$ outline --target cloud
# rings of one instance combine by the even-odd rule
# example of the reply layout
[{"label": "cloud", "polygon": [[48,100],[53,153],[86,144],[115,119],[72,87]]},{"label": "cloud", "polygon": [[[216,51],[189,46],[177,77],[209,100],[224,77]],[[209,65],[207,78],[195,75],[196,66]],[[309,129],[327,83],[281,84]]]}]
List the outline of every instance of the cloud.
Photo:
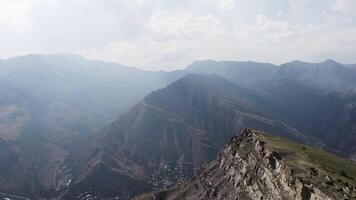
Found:
[{"label": "cloud", "polygon": [[311,61],[318,61],[328,58],[337,59],[342,62],[356,62],[351,52],[356,52],[356,32],[354,28],[356,24],[356,1],[350,0],[272,0],[268,1],[250,0],[115,0],[6,0],[2,0],[0,7],[0,56],[4,58],[32,52],[41,53],[57,53],[61,52],[76,53],[92,59],[102,59],[153,70],[164,69],[170,70],[182,67],[197,59],[238,60],[252,60],[277,63],[281,63],[296,59]]},{"label": "cloud", "polygon": [[336,0],[331,6],[332,11],[343,13],[346,12],[350,12],[350,11],[354,12],[356,7],[356,2],[353,0]]},{"label": "cloud", "polygon": [[147,29],[149,33],[154,34],[155,38],[159,40],[163,38],[172,39],[193,40],[199,37],[201,37],[207,34],[217,34],[223,31],[223,27],[222,26],[217,18],[210,14],[203,16],[194,15],[190,14],[180,15],[173,16],[166,12],[160,12],[153,15],[148,23]]},{"label": "cloud", "polygon": [[28,24],[26,17],[26,13],[28,12],[28,5],[25,1],[15,0],[9,1],[5,0],[4,2],[1,2],[0,11],[0,28],[4,30],[17,32],[18,31],[23,31],[27,28]]},{"label": "cloud", "polygon": [[121,60],[127,63],[131,63],[136,66],[141,66],[143,62],[152,69],[168,69],[172,67],[182,67],[192,60],[194,55],[196,55],[196,50],[202,47],[200,43],[204,43],[208,44],[214,40],[214,38],[220,38],[224,33],[224,28],[217,18],[210,14],[203,16],[188,14],[172,14],[168,12],[158,12],[151,16],[150,20],[146,24],[145,29],[138,37],[128,40],[111,43],[99,50],[91,50],[84,53],[89,57],[99,57],[107,55],[110,55],[104,58],[110,60],[114,60],[119,56]]},{"label": "cloud", "polygon": [[230,10],[236,8],[237,4],[238,4],[238,0],[208,0],[206,1],[214,5],[219,9],[224,11],[226,10]]}]

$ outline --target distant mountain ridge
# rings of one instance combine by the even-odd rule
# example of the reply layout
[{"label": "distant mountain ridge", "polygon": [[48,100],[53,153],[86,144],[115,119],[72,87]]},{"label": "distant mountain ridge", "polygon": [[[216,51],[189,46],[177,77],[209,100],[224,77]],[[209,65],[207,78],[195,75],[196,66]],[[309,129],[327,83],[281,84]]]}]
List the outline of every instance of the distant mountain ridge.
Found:
[{"label": "distant mountain ridge", "polygon": [[240,85],[250,88],[260,87],[264,84],[278,84],[276,82],[286,80],[294,80],[308,87],[313,87],[328,92],[340,90],[344,90],[353,89],[356,84],[355,78],[356,74],[350,67],[355,65],[344,65],[333,60],[329,59],[319,63],[310,63],[296,60],[291,62],[280,65],[276,65],[268,63],[261,63],[249,61],[244,62],[232,61],[215,61],[211,60],[201,61],[197,61],[187,66],[186,71],[201,74],[216,74]]},{"label": "distant mountain ridge", "polygon": [[[265,77],[260,78],[251,84],[245,84],[245,87],[252,89],[262,94],[266,104],[270,107],[269,111],[280,118],[284,120],[290,125],[309,135],[314,135],[322,139],[326,145],[326,148],[337,153],[350,158],[356,156],[356,150],[354,147],[356,143],[356,139],[354,127],[355,121],[354,114],[356,79],[356,71],[346,66],[331,60],[327,60],[320,63],[310,63],[299,61],[295,61],[278,66],[273,67],[267,72]],[[193,70],[198,73],[218,74],[225,78],[236,83],[247,83],[243,79],[251,80],[249,76],[244,77],[242,73],[236,76],[230,76],[228,72],[224,71],[225,67],[220,67],[227,65],[227,63],[231,64],[231,74],[238,74],[241,62],[221,62],[207,61],[208,70],[205,69],[204,65],[196,65]],[[257,73],[253,67],[249,74]],[[265,64],[264,70],[271,64]],[[233,77],[241,77],[239,80]]]},{"label": "distant mountain ridge", "polygon": [[[9,170],[0,171],[0,192],[21,195],[34,198],[44,197],[49,198],[64,194],[70,195],[88,191],[89,185],[100,186],[99,182],[108,181],[97,191],[89,191],[95,196],[104,191],[106,195],[115,196],[119,190],[126,192],[128,187],[136,186],[136,192],[162,188],[162,183],[176,180],[156,178],[163,176],[159,170],[167,168],[166,163],[178,159],[179,165],[189,163],[189,170],[215,158],[215,154],[232,134],[246,127],[253,127],[269,131],[302,142],[317,145],[346,157],[356,159],[356,132],[354,124],[356,120],[355,72],[351,66],[346,66],[331,60],[315,64],[296,61],[279,66],[266,63],[226,61],[201,61],[193,63],[184,70],[168,72],[151,72],[113,63],[88,60],[78,56],[62,54],[60,55],[31,55],[4,60],[0,60],[0,146],[0,168]],[[100,179],[108,176],[112,179]],[[155,181],[160,181],[158,187]]]},{"label": "distant mountain ridge", "polygon": [[241,86],[249,87],[253,87],[265,80],[267,77],[271,76],[274,71],[277,70],[278,66],[268,63],[261,63],[248,61],[244,62],[230,61],[219,61],[208,60],[204,61],[196,61],[191,64],[187,66],[186,71],[190,73],[207,74],[216,74],[229,80]]},{"label": "distant mountain ridge", "polygon": [[[81,155],[74,166],[80,168],[75,170],[79,175],[65,197],[69,199],[79,195],[87,188],[94,188],[98,193],[98,197],[109,192],[115,193],[115,188],[127,188],[126,191],[130,190],[129,185],[135,183],[148,190],[150,186],[142,184],[162,163],[175,163],[180,164],[191,163],[193,167],[198,167],[212,160],[222,146],[232,133],[240,131],[245,127],[251,126],[260,129],[273,131],[277,134],[298,140],[315,144],[320,143],[317,139],[304,135],[283,122],[264,112],[263,102],[253,91],[240,87],[229,81],[217,76],[188,75],[163,89],[153,92],[113,123],[98,133],[89,149]],[[121,178],[129,183],[108,181],[109,185],[98,180],[113,180],[112,177],[117,177],[118,181],[120,176],[127,176],[127,178]],[[116,189],[117,195],[120,195],[120,191]],[[134,188],[139,186],[130,186]]]},{"label": "distant mountain ridge", "polygon": [[[29,55],[0,61],[0,138],[6,145],[6,154],[0,154],[0,160],[9,170],[0,172],[0,192],[23,195],[37,199],[44,196],[48,198],[55,194],[54,185],[56,175],[65,156],[77,151],[78,143],[85,137],[117,117],[151,91],[163,87],[170,82],[170,78],[165,76],[167,74],[160,72],[149,72],[113,63],[86,60],[78,55]],[[13,159],[9,160],[8,155],[12,155]]]},{"label": "distant mountain ridge", "polygon": [[288,63],[281,65],[279,69],[270,77],[268,81],[274,82],[272,81],[294,80],[305,85],[307,87],[314,87],[323,91],[328,92],[343,90],[353,89],[356,84],[356,80],[355,79],[356,73],[352,70],[348,68],[343,65],[332,60],[327,60],[320,63],[309,63],[298,61]]}]

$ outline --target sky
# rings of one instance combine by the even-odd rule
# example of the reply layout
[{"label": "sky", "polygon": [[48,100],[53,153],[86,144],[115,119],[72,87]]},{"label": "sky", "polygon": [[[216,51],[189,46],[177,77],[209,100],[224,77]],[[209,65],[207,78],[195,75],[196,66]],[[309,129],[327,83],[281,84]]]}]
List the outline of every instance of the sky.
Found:
[{"label": "sky", "polygon": [[344,63],[356,63],[356,0],[0,0],[0,58],[4,59],[32,53],[52,54],[57,53],[70,53],[77,54],[89,59],[111,61],[148,70],[172,70],[182,68],[196,60],[233,60],[244,61],[248,60],[278,64],[296,60],[315,62],[331,59]]}]

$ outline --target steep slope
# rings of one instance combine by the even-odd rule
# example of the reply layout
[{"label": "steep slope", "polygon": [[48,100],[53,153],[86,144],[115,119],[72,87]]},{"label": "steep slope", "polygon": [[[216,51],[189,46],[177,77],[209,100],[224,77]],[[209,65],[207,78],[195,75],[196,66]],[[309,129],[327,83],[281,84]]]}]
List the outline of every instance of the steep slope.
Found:
[{"label": "steep slope", "polygon": [[[40,137],[32,120],[30,115],[31,111],[39,106],[39,103],[29,95],[8,83],[4,81],[0,81],[0,91],[1,95],[0,100],[0,181],[0,192],[5,192],[13,194],[22,195],[26,196],[35,193],[41,193],[42,189],[50,186],[49,182],[51,178],[50,176],[45,179],[49,180],[41,182],[42,178],[47,176],[48,169],[53,169],[51,160],[55,160],[57,158],[52,154],[57,150],[53,150],[51,145]],[[43,154],[47,154],[53,156],[51,159],[44,160]],[[44,161],[42,165],[47,165],[47,169],[40,167],[40,161]]]},{"label": "steep slope", "polygon": [[21,133],[22,128],[24,127],[29,120],[29,104],[34,107],[38,106],[38,102],[36,102],[33,98],[17,88],[8,83],[4,81],[0,80],[0,138],[5,139],[16,139]]},{"label": "steep slope", "polygon": [[315,148],[292,142],[286,139],[274,136],[255,130],[245,129],[240,136],[234,136],[231,140],[220,153],[217,159],[206,166],[191,180],[175,187],[171,189],[138,197],[137,200],[164,199],[245,199],[299,199],[303,200],[316,199],[352,199],[356,198],[356,163],[349,161]]},{"label": "steep slope", "polygon": [[[356,159],[355,116],[355,96],[354,92],[356,76],[352,69],[330,60],[316,64],[297,62],[288,63],[279,67],[269,64],[249,62],[221,62],[209,61],[195,62],[185,70],[172,72],[150,72],[112,63],[88,60],[72,55],[30,55],[1,61],[0,62],[0,169],[7,169],[0,171],[0,192],[38,198],[30,195],[50,196],[65,192],[68,186],[74,186],[68,193],[87,190],[89,186],[98,187],[100,192],[114,191],[111,196],[127,191],[125,187],[138,188],[133,193],[154,189],[180,181],[181,177],[189,177],[193,169],[212,159],[230,134],[248,126],[270,131],[301,141],[314,143],[319,137],[327,149],[344,156]],[[118,120],[102,129],[89,142],[82,137],[91,133],[116,118],[150,92],[163,87],[191,72],[202,74],[217,74],[248,89],[244,89],[218,77],[203,78],[199,76],[188,76],[165,89],[153,93],[135,106]],[[168,179],[162,178],[170,167],[179,171]],[[81,159],[71,160],[77,157],[79,152]],[[290,127],[295,127],[305,135]],[[90,148],[86,147],[86,143],[91,144]],[[108,183],[99,187],[101,182]],[[248,88],[258,92],[250,92]]]},{"label": "steep slope", "polygon": [[352,159],[356,160],[356,131],[355,127],[356,119],[356,95],[355,91],[349,91],[347,92],[337,92],[331,93],[323,97],[317,107],[317,115],[319,116],[319,120],[315,120],[319,123],[315,123],[313,131],[314,131],[316,137],[321,138],[325,143],[327,145],[326,148],[334,151],[339,154]]},{"label": "steep slope", "polygon": [[[186,163],[191,164],[191,168],[198,167],[202,164],[212,160],[225,142],[235,131],[240,131],[245,127],[252,127],[272,131],[278,134],[298,140],[315,141],[293,129],[264,112],[263,104],[254,92],[240,87],[228,81],[217,76],[208,76],[188,75],[165,88],[152,93],[117,120],[97,134],[91,146],[76,162],[74,166],[81,166],[76,170],[77,178],[66,195],[76,196],[88,187],[101,194],[121,195],[121,189],[127,192],[132,188],[138,187],[132,185],[134,181],[139,182],[139,187],[157,171],[161,165],[172,164],[179,166]],[[151,187],[147,185],[140,191],[132,191],[133,194],[147,190]],[[125,176],[125,178],[118,179],[113,180],[112,178]]]},{"label": "steep slope", "polygon": [[78,132],[87,134],[108,122],[114,119],[140,100],[150,92],[163,87],[170,83],[164,72],[149,72],[113,63],[87,60],[78,56],[70,55],[30,55],[9,59],[0,63],[0,81],[5,82],[12,87],[36,99],[40,102],[40,107],[35,109],[32,114],[36,116],[41,123],[45,123],[51,126],[52,132]]},{"label": "steep slope", "polygon": [[266,80],[260,89],[266,94],[264,98],[273,109],[272,112],[277,116],[286,120],[288,124],[299,129],[306,134],[313,135],[319,138],[324,142],[326,149],[347,157],[352,157],[355,153],[355,148],[352,147],[356,145],[354,129],[355,119],[353,116],[355,99],[356,77],[356,73],[351,69],[331,60],[315,64],[296,61],[282,65],[273,75]]},{"label": "steep slope", "polygon": [[295,61],[278,66],[267,64],[251,62],[224,62],[206,61],[196,62],[186,68],[187,71],[204,74],[217,74],[231,81],[242,84],[246,87],[257,91],[263,95],[259,96],[265,101],[265,107],[268,112],[285,121],[291,126],[295,127],[307,134],[319,137],[326,144],[325,148],[341,155],[352,158],[356,155],[355,149],[356,143],[354,129],[355,120],[353,116],[354,98],[356,83],[356,72],[352,67],[353,65],[345,66],[332,60],[327,60],[320,63],[308,63],[299,61]]},{"label": "steep slope", "polygon": [[[117,64],[87,60],[78,56],[70,55],[29,55],[0,61],[0,138],[4,152],[0,153],[0,165],[7,170],[0,170],[0,192],[31,197],[36,199],[42,196],[46,197],[56,193],[54,188],[58,188],[58,181],[63,178],[61,174],[63,165],[62,161],[67,154],[75,152],[80,147],[83,137],[92,133],[120,115],[150,92],[165,86],[175,79],[176,75],[169,75],[164,72],[149,72]],[[69,172],[62,181],[68,181]]]}]

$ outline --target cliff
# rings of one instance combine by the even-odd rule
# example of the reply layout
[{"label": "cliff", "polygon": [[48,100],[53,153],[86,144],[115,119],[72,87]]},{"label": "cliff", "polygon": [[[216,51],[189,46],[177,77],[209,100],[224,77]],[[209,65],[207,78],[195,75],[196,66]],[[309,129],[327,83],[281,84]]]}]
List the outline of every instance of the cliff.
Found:
[{"label": "cliff", "polygon": [[318,149],[290,141],[286,139],[270,135],[256,130],[246,129],[239,135],[235,135],[219,154],[217,159],[206,166],[195,176],[189,181],[170,189],[141,196],[135,199],[140,200],[149,200],[164,199],[168,200],[179,199],[248,199],[262,199],[266,200],[287,199],[298,199],[302,200],[317,199],[356,199],[356,166],[354,162],[346,160]]}]

